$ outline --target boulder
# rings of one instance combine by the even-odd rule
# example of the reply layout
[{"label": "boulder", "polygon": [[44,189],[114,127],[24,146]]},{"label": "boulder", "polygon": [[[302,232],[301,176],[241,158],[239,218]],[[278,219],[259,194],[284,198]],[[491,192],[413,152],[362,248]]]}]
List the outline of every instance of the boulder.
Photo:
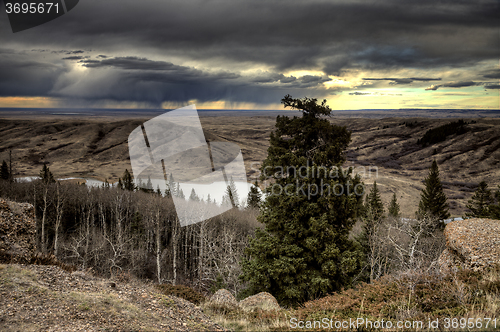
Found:
[{"label": "boulder", "polygon": [[226,306],[224,307],[234,308],[238,307],[238,302],[235,298],[228,290],[224,289],[220,289],[210,297],[209,302],[211,305]]},{"label": "boulder", "polygon": [[446,248],[438,259],[442,271],[462,269],[470,269],[475,271],[482,270],[486,268],[500,263],[500,220],[495,220],[478,218],[453,221],[447,224],[444,232],[446,240]]},{"label": "boulder", "polygon": [[279,310],[280,307],[275,297],[269,293],[265,292],[262,292],[255,295],[248,297],[243,300],[239,302],[239,306],[244,310],[249,311],[256,309],[269,310]]}]

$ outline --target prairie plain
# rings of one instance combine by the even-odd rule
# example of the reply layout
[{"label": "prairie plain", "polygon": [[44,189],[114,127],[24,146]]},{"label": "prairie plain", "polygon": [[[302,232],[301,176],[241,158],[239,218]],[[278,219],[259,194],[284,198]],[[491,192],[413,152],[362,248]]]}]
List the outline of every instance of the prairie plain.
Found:
[{"label": "prairie plain", "polygon": [[[424,179],[433,160],[438,162],[441,178],[448,200],[452,217],[459,217],[465,214],[467,201],[471,197],[479,182],[485,180],[491,189],[497,189],[500,184],[500,118],[465,118],[467,131],[463,134],[448,136],[445,141],[425,146],[416,143],[428,130],[458,120],[454,118],[406,117],[397,116],[384,118],[372,117],[360,113],[357,117],[335,114],[329,119],[336,125],[345,126],[352,131],[352,140],[346,152],[347,160],[345,166],[353,166],[363,178],[368,190],[373,181],[377,181],[384,203],[388,204],[392,193],[396,193],[403,215],[413,217],[417,208]],[[13,115],[0,112],[0,161],[8,161],[11,149],[13,168],[16,177],[36,176],[45,162],[57,178],[80,177],[116,182],[126,169],[131,170],[127,141],[130,132],[155,115],[146,113],[141,116],[102,116],[86,117],[82,115],[71,116],[47,115],[34,117]],[[299,112],[239,112],[237,116],[230,112],[201,112],[200,119],[207,141],[226,141],[238,144],[243,153],[248,180],[253,182],[258,176],[260,163],[266,158],[270,134],[273,130],[277,113],[295,115]]]}]

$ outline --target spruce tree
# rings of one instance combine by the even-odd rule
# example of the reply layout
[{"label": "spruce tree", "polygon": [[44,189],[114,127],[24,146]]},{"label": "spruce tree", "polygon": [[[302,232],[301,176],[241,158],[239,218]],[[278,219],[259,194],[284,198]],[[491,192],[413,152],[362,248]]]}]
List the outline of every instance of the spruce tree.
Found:
[{"label": "spruce tree", "polygon": [[128,170],[126,168],[120,182],[120,180],[119,179],[119,184],[122,189],[130,191],[134,191],[135,189],[135,185],[132,176]]},{"label": "spruce tree", "polygon": [[[419,208],[417,212],[417,217],[422,218],[426,217],[435,218],[438,220],[443,220],[450,217],[449,208],[446,195],[444,193],[442,185],[439,176],[439,169],[436,161],[434,160],[432,164],[428,175],[425,181],[425,187],[422,191],[421,195],[421,199],[419,203]],[[442,228],[442,222],[438,225]]]},{"label": "spruce tree", "polygon": [[369,251],[369,248],[368,248],[370,241],[369,237],[373,234],[377,226],[379,225],[383,218],[384,212],[384,208],[377,185],[375,180],[373,186],[366,198],[364,209],[364,230],[362,235],[359,241],[364,246],[365,253]]},{"label": "spruce tree", "polygon": [[199,202],[200,200],[200,199],[196,193],[194,188],[193,187],[189,197],[189,200]]},{"label": "spruce tree", "polygon": [[232,176],[230,179],[229,185],[227,186],[225,195],[223,198],[223,204],[229,204],[237,208],[239,205],[239,197],[236,186],[234,182]]},{"label": "spruce tree", "polygon": [[0,179],[7,180],[9,180],[10,177],[9,168],[6,162],[4,160],[0,168]]},{"label": "spruce tree", "polygon": [[393,193],[393,196],[390,203],[388,208],[388,212],[389,216],[395,217],[399,217],[400,213],[400,206],[397,201],[396,193]]},{"label": "spruce tree", "polygon": [[384,217],[384,208],[377,185],[375,180],[373,186],[366,198],[364,210],[364,220],[363,231],[361,235],[358,239],[359,242],[363,248],[365,259],[364,265],[369,266],[368,273],[362,273],[361,278],[368,280],[371,282],[374,280],[374,270],[375,266],[373,258],[373,254],[374,242],[379,241],[377,238],[378,229]]},{"label": "spruce tree", "polygon": [[153,189],[153,185],[150,177],[148,175],[148,180],[146,184],[146,189],[147,187],[148,191],[151,191],[152,193]]},{"label": "spruce tree", "polygon": [[46,164],[44,164],[41,171],[40,170],[39,177],[43,180],[41,181],[45,184],[55,183],[55,180],[49,168]]},{"label": "spruce tree", "polygon": [[253,185],[252,185],[248,194],[247,201],[247,208],[256,209],[258,209],[260,206],[262,198],[262,195],[259,189],[257,180],[256,180]]},{"label": "spruce tree", "polygon": [[488,189],[488,185],[485,181],[481,181],[477,189],[472,197],[468,202],[469,204],[465,206],[471,211],[465,214],[470,217],[481,218],[486,218],[490,216],[489,206],[494,203],[492,195],[491,190]]},{"label": "spruce tree", "polygon": [[384,212],[384,208],[376,182],[375,180],[373,186],[367,197],[365,207],[365,211],[368,219],[376,223],[380,222],[382,220]]},{"label": "spruce tree", "polygon": [[276,120],[276,130],[271,134],[268,155],[262,166],[262,180],[269,179],[272,184],[266,188],[266,197],[261,207],[261,213],[258,220],[265,225],[264,229],[257,228],[255,236],[247,249],[247,258],[242,261],[243,279],[249,283],[248,294],[266,291],[274,295],[281,304],[294,306],[305,301],[317,298],[350,285],[353,277],[358,273],[363,256],[361,248],[348,237],[355,220],[356,211],[362,197],[360,177],[352,177],[352,168],[344,172],[329,172],[335,167],[339,168],[345,161],[344,152],[350,141],[350,132],[344,127],[333,125],[326,117],[332,112],[324,100],[320,105],[315,98],[293,99],[288,95],[282,100],[283,106],[302,111],[301,117],[278,116]]},{"label": "spruce tree", "polygon": [[177,196],[176,187],[175,181],[172,172],[168,178],[168,185],[166,191],[166,196]]}]

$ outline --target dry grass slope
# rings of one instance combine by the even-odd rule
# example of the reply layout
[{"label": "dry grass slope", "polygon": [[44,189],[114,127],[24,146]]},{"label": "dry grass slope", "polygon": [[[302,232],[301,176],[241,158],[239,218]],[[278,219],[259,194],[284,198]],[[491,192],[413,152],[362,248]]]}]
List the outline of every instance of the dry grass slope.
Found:
[{"label": "dry grass slope", "polygon": [[[402,209],[412,216],[417,207],[423,180],[433,159],[437,160],[440,167],[442,181],[451,205],[452,216],[457,217],[464,214],[467,201],[481,180],[486,180],[492,189],[500,185],[500,119],[480,118],[467,125],[468,131],[462,135],[452,135],[442,142],[425,147],[419,146],[417,142],[427,130],[449,123],[451,119],[409,118],[391,118],[379,119],[357,118],[331,118],[335,124],[347,126],[353,132],[352,141],[347,152],[349,166],[378,166],[378,179],[375,173],[366,174],[365,181],[368,185],[376,179],[384,201],[388,203],[393,192],[397,193]],[[8,151],[12,149],[15,169],[19,176],[37,176],[42,163],[48,163],[53,173],[59,177],[73,176],[86,177],[116,181],[126,168],[130,169],[127,141],[129,133],[147,119],[77,119],[73,120],[52,118],[32,120],[6,118],[0,121],[0,160],[8,160]],[[266,116],[210,116],[200,118],[208,141],[229,141],[238,144],[242,150],[248,176],[253,180],[258,174],[258,165],[251,165],[263,161],[267,154],[270,132],[274,129],[275,118]]]},{"label": "dry grass slope", "polygon": [[68,273],[55,266],[46,266],[0,265],[0,330],[5,331],[103,331],[223,331],[222,327],[214,323],[195,305],[180,298],[164,295],[157,291],[153,285],[134,281],[124,283],[97,278],[87,273],[79,272]]}]

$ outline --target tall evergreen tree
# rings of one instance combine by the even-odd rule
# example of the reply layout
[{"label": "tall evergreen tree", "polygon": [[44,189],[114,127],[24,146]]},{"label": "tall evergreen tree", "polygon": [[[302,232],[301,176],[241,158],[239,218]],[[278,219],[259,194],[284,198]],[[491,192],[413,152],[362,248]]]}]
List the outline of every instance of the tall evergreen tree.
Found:
[{"label": "tall evergreen tree", "polygon": [[41,171],[40,170],[39,176],[42,180],[43,183],[47,184],[51,183],[55,183],[55,180],[49,168],[46,164],[44,164]]},{"label": "tall evergreen tree", "polygon": [[[437,220],[443,220],[450,217],[449,208],[446,195],[444,193],[442,185],[439,176],[439,169],[436,160],[434,160],[431,166],[430,171],[425,181],[425,187],[422,191],[421,195],[421,199],[419,203],[419,208],[416,215],[420,218],[426,217],[437,218]],[[438,225],[442,228],[442,222]]]},{"label": "tall evergreen tree", "polygon": [[362,188],[360,178],[352,176],[352,171],[329,173],[332,168],[341,166],[345,160],[344,152],[350,140],[350,132],[344,127],[333,125],[326,117],[332,112],[324,100],[320,105],[315,98],[293,99],[288,95],[282,99],[283,106],[302,111],[302,117],[277,116],[276,129],[271,135],[268,155],[262,166],[263,179],[270,178],[273,185],[266,188],[266,198],[262,205],[258,220],[265,225],[264,229],[258,228],[247,250],[248,258],[242,262],[243,277],[249,284],[248,293],[267,291],[274,295],[281,304],[293,305],[322,296],[349,285],[353,277],[359,270],[363,255],[360,247],[348,237],[355,220],[356,210],[363,193],[356,195],[355,188]]},{"label": "tall evergreen tree", "polygon": [[166,194],[168,196],[172,195],[173,196],[177,196],[176,187],[175,181],[172,172],[168,178],[168,186],[166,190],[167,191]]},{"label": "tall evergreen tree", "polygon": [[472,197],[468,202],[469,204],[465,206],[471,211],[465,214],[470,217],[481,218],[486,218],[490,216],[489,208],[494,202],[491,190],[487,188],[489,187],[485,181],[481,181],[477,189]]},{"label": "tall evergreen tree", "polygon": [[375,180],[373,186],[367,198],[365,206],[365,211],[368,219],[372,221],[377,223],[381,221],[383,217],[384,212],[384,208],[376,182]]},{"label": "tall evergreen tree", "polygon": [[369,194],[367,195],[364,210],[364,220],[363,231],[358,240],[362,246],[365,256],[365,260],[364,264],[369,267],[368,274],[362,273],[361,278],[369,280],[371,283],[374,279],[374,275],[375,265],[373,255],[374,242],[379,241],[377,238],[378,229],[384,217],[384,208],[377,185],[375,180],[373,186],[371,189]]},{"label": "tall evergreen tree", "polygon": [[146,184],[146,188],[150,191],[152,192],[154,188],[153,189],[153,185],[150,177],[148,175],[148,180]]},{"label": "tall evergreen tree", "polygon": [[388,208],[388,212],[389,216],[395,217],[399,217],[400,213],[400,206],[397,201],[396,193],[393,193],[393,196],[390,203]]},{"label": "tall evergreen tree", "polygon": [[135,186],[132,176],[128,170],[126,168],[122,177],[119,181],[119,185],[121,188],[122,189],[130,191],[134,191],[136,187]]},{"label": "tall evergreen tree", "polygon": [[247,208],[249,208],[258,209],[260,206],[262,198],[262,195],[259,189],[258,185],[258,181],[256,180],[253,185],[252,185],[248,194],[247,201]]},{"label": "tall evergreen tree", "polygon": [[236,186],[234,182],[232,177],[231,176],[229,183],[228,187],[227,185],[225,196],[223,198],[223,204],[229,204],[237,208],[239,205],[239,197]]},{"label": "tall evergreen tree", "polygon": [[196,193],[194,188],[193,187],[189,197],[189,200],[198,202],[199,200],[200,202],[200,199]]},{"label": "tall evergreen tree", "polygon": [[9,168],[6,162],[4,160],[0,168],[0,179],[7,180],[9,180],[10,176]]}]

